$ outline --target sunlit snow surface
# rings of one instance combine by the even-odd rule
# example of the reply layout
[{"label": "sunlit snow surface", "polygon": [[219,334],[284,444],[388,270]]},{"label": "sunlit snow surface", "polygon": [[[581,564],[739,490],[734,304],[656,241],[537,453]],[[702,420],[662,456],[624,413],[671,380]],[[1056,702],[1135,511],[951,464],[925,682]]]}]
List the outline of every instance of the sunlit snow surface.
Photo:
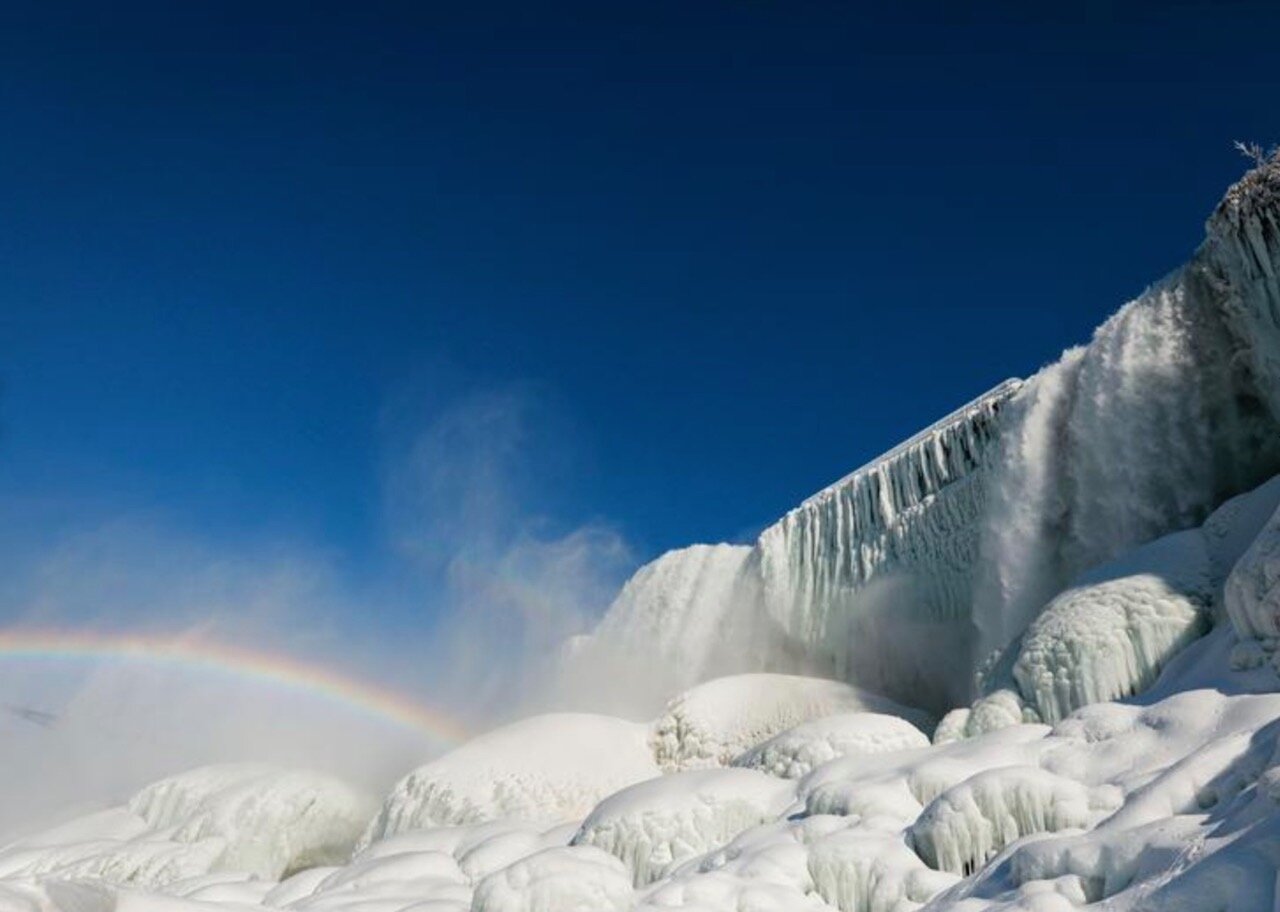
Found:
[{"label": "sunlit snow surface", "polygon": [[[29,836],[0,850],[0,912],[195,912],[310,909],[314,912],[825,912],[1061,912],[1083,908],[1161,912],[1275,912],[1280,861],[1280,170],[1272,164],[1233,187],[1210,221],[1208,239],[1189,264],[1121,310],[1083,347],[1024,383],[1007,383],[796,508],[751,546],[697,546],[663,556],[633,577],[596,631],[565,649],[566,682],[588,703],[643,707],[634,721],[586,712],[535,716],[485,734],[412,770],[383,795],[370,795],[328,774],[242,763],[201,768],[145,787],[119,806]],[[647,667],[643,690],[629,694],[626,684]]]}]

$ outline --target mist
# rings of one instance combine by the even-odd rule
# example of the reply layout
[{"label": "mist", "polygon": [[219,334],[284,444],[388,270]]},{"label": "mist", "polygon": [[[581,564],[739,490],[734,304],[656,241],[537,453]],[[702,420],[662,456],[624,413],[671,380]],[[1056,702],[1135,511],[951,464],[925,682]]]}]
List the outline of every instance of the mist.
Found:
[{"label": "mist", "polygon": [[[354,575],[333,550],[300,540],[213,539],[170,516],[140,509],[84,519],[27,541],[1,561],[0,607],[11,628],[71,629],[102,634],[201,638],[309,662],[356,681],[385,685],[477,732],[525,712],[553,706],[551,682],[561,645],[600,615],[636,561],[621,532],[602,519],[570,524],[557,519],[561,487],[572,480],[577,433],[550,397],[529,386],[511,386],[469,392],[424,412],[389,407],[380,430],[384,458],[378,468],[385,550],[369,571]],[[262,761],[331,772],[377,796],[400,776],[451,746],[449,740],[302,690],[231,672],[135,658],[0,656],[0,735],[6,746],[0,757],[0,842],[127,799],[133,791],[158,778],[211,762]]]}]

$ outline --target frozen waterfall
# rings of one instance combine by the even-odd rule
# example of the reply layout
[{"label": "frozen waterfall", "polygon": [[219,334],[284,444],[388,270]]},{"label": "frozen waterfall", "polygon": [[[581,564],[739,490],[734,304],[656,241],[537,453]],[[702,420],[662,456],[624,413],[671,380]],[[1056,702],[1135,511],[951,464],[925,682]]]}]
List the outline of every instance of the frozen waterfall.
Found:
[{"label": "frozen waterfall", "polygon": [[1126,305],[1098,330],[1088,345],[1071,349],[1028,381],[1008,380],[800,505],[764,531],[752,549],[673,552],[639,573],[602,622],[593,646],[705,677],[708,671],[795,670],[829,674],[935,711],[967,700],[976,667],[1011,642],[1073,578],[1137,545],[1198,524],[1219,504],[1280,472],[1280,162],[1273,161],[1252,171],[1228,192],[1207,223],[1207,238],[1188,263]]}]

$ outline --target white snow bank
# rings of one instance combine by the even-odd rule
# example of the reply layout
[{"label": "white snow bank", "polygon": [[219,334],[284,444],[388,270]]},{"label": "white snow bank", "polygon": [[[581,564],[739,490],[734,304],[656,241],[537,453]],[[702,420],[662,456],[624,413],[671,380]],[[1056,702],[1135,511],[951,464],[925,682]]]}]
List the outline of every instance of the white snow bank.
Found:
[{"label": "white snow bank", "polygon": [[338,781],[320,774],[255,765],[230,765],[203,768],[166,779],[145,788],[130,801],[128,807],[19,842],[0,851],[0,876],[48,876],[62,878],[90,878],[112,884],[136,884],[155,888],[218,871],[242,871],[271,881],[292,870],[346,860],[373,806],[371,801]]},{"label": "white snow bank", "polygon": [[795,799],[793,784],[750,769],[689,770],[636,785],[606,799],[589,815],[573,840],[574,844],[598,846],[621,859],[628,866],[638,887],[652,882],[675,864],[723,845],[745,830],[775,818]]},{"label": "white snow bank", "polygon": [[632,907],[634,896],[629,870],[616,857],[588,844],[548,849],[527,857],[485,878],[476,887],[471,912],[624,912]]},{"label": "white snow bank", "polygon": [[779,777],[791,779],[801,778],[818,766],[840,757],[926,747],[930,742],[919,729],[901,717],[868,712],[856,712],[825,717],[804,723],[781,733],[749,750],[734,761],[733,766],[757,769]]},{"label": "white snow bank", "polygon": [[362,839],[362,846],[408,830],[507,819],[550,823],[580,820],[602,798],[624,787],[658,775],[644,725],[600,715],[560,713],[532,717],[485,734],[410,773],[394,787]]},{"label": "white snow bank", "polygon": [[865,711],[901,716],[925,728],[930,724],[927,715],[872,693],[833,680],[781,674],[748,674],[716,679],[698,686],[674,698],[653,726],[653,752],[660,767],[667,771],[725,766],[749,749],[800,723],[836,714]]}]

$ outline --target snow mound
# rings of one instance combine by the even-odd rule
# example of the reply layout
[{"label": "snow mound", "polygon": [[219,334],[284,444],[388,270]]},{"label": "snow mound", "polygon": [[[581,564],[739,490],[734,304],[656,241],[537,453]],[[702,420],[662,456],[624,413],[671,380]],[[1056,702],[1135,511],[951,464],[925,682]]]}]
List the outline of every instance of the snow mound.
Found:
[{"label": "snow mound", "polygon": [[181,843],[196,843],[211,839],[223,841],[225,848],[218,865],[224,870],[245,871],[272,880],[293,871],[347,860],[371,808],[369,800],[331,777],[308,772],[259,767],[208,767],[157,782],[137,793],[128,806],[153,831],[173,828],[168,838]]},{"label": "snow mound", "polygon": [[969,876],[1012,842],[1027,835],[1088,826],[1095,821],[1102,809],[1093,801],[1090,790],[1082,784],[1031,766],[1013,766],[984,771],[945,791],[928,805],[910,830],[911,840],[921,858],[933,868]]},{"label": "snow mound", "polygon": [[563,713],[531,717],[480,736],[409,774],[394,787],[361,840],[362,847],[385,837],[411,830],[506,819],[548,823],[578,821],[604,797],[629,785],[658,775],[644,725],[606,716]]},{"label": "snow mound", "polygon": [[850,829],[830,835],[813,845],[808,855],[808,869],[813,879],[814,890],[829,904],[844,912],[874,912],[915,908],[957,882],[953,875],[926,867],[900,836]]},{"label": "snow mound", "polygon": [[844,756],[905,750],[929,746],[929,741],[919,729],[901,717],[867,712],[859,712],[830,716],[804,723],[779,734],[749,750],[734,761],[733,766],[757,769],[782,778],[794,779],[803,777],[820,765]]},{"label": "snow mound", "polygon": [[723,845],[741,832],[777,817],[795,798],[792,784],[753,770],[740,769],[690,770],[633,786],[603,801],[586,819],[572,841],[574,845],[594,845],[620,858],[627,865],[637,886],[650,884],[675,864]]},{"label": "snow mound", "polygon": [[525,858],[485,878],[476,887],[471,912],[625,912],[632,907],[634,896],[630,874],[621,861],[604,851],[588,844],[548,849]]},{"label": "snow mound", "polygon": [[346,860],[373,808],[371,801],[333,778],[316,773],[255,765],[223,765],[198,769],[157,782],[139,792],[125,808],[93,816],[0,850],[0,876],[90,878],[110,884],[133,884],[156,888],[214,872],[236,871],[271,880],[303,868]]},{"label": "snow mound", "polygon": [[1171,657],[1209,628],[1206,608],[1213,596],[1208,552],[1199,529],[1164,537],[1131,553],[1124,559],[1086,575],[1078,585],[1054,598],[1026,632],[1012,670],[1020,691],[1045,721],[1055,722],[1083,705],[1131,696],[1149,686]]},{"label": "snow mound", "polygon": [[748,674],[718,678],[695,687],[674,698],[653,726],[652,741],[656,762],[665,771],[670,771],[727,766],[747,750],[799,724],[827,716],[855,712],[870,712],[902,716],[924,727],[930,723],[927,716],[881,696],[832,680],[780,674]]}]

